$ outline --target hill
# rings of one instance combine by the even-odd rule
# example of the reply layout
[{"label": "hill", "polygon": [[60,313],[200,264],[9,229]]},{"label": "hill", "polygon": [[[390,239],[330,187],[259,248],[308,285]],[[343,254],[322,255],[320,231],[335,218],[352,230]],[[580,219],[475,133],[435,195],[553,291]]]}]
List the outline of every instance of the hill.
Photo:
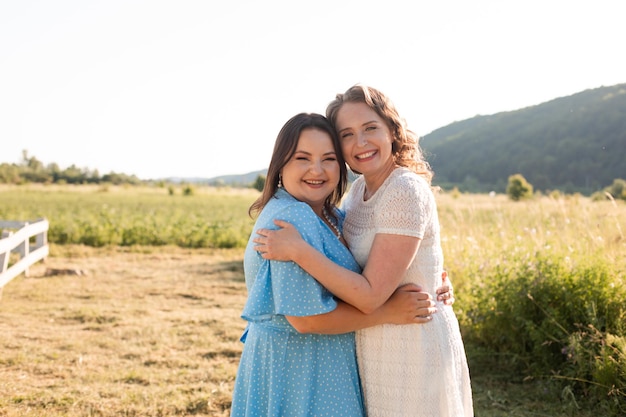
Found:
[{"label": "hill", "polygon": [[509,175],[520,173],[537,189],[544,191],[557,189],[566,192],[592,193],[610,185],[615,178],[626,178],[626,83],[613,86],[588,90],[515,111],[498,113],[490,116],[479,116],[442,127],[423,137],[420,143],[435,172],[435,183],[445,188],[457,187],[466,191],[504,191]]},{"label": "hill", "polygon": [[264,170],[255,171],[244,174],[234,175],[226,175],[208,178],[200,178],[196,177],[192,178],[186,177],[185,178],[179,177],[172,177],[165,179],[167,182],[181,183],[185,182],[218,186],[226,185],[234,187],[248,187],[253,184],[259,175],[266,175],[267,171],[266,169]]},{"label": "hill", "polygon": [[209,183],[215,185],[225,184],[237,186],[248,186],[253,183],[259,175],[266,175],[267,170],[261,170],[259,171],[255,171],[240,175],[231,175],[215,177],[208,180]]},{"label": "hill", "polygon": [[[568,193],[577,192],[590,194],[611,185],[614,179],[626,177],[626,83],[613,86],[587,90],[526,108],[484,116],[478,116],[442,127],[423,137],[420,142],[435,173],[434,183],[446,189],[457,187],[462,191],[479,192],[497,191],[504,192],[510,175],[521,173],[539,191],[559,190]],[[265,175],[266,170],[239,175],[232,175],[203,179],[183,180],[218,185],[247,186],[252,183],[258,175]]]}]

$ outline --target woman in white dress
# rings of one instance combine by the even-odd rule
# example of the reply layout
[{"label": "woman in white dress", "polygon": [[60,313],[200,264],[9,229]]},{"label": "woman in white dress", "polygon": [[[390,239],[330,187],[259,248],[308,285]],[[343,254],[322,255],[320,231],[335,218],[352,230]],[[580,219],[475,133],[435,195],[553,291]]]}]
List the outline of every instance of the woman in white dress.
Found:
[{"label": "woman in white dress", "polygon": [[[363,269],[361,275],[341,267],[302,240],[294,227],[287,222],[275,221],[281,229],[272,231],[264,229],[258,231],[257,248],[265,259],[295,261],[339,298],[367,313],[382,305],[399,286],[405,283],[415,283],[435,296],[437,287],[441,287],[444,261],[440,241],[440,232],[436,203],[431,187],[432,172],[419,147],[417,136],[406,128],[404,121],[386,96],[374,88],[356,85],[329,104],[326,114],[339,134],[344,158],[353,171],[360,175],[353,184],[343,204],[345,212],[344,236],[355,258]],[[473,410],[469,371],[458,323],[451,305],[439,300],[437,307],[438,312],[432,315],[429,323],[420,326],[382,325],[357,331],[357,356],[368,417],[403,417],[414,416],[462,417],[473,416]]]}]

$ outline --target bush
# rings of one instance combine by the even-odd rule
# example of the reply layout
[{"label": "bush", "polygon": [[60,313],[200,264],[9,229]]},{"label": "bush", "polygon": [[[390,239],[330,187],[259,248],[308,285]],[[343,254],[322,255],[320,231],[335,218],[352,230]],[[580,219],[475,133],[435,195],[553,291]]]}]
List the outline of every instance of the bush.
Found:
[{"label": "bush", "polygon": [[519,201],[519,200],[532,197],[533,193],[533,186],[527,182],[527,180],[520,174],[516,174],[508,177],[508,184],[506,190],[507,195],[514,201]]},{"label": "bush", "polygon": [[626,180],[620,179],[615,179],[612,185],[606,188],[605,192],[610,194],[614,199],[619,199],[626,200]]},{"label": "bush", "polygon": [[186,196],[190,196],[195,195],[196,191],[195,187],[191,185],[186,185],[183,189],[183,195]]},{"label": "bush", "polygon": [[497,268],[495,275],[484,280],[485,285],[474,289],[474,306],[467,312],[474,325],[468,337],[505,359],[517,371],[529,376],[550,377],[561,380],[580,394],[594,394],[594,398],[615,398],[617,406],[626,399],[626,310],[626,290],[620,274],[615,268],[597,261],[588,265],[566,266],[566,260],[557,257],[550,259],[538,255],[535,260],[515,263],[519,267]]}]

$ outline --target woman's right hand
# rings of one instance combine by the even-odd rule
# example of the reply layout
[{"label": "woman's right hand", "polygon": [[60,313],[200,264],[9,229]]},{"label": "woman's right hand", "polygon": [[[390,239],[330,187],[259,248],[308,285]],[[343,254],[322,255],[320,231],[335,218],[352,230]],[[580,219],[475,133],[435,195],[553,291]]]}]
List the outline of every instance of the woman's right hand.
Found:
[{"label": "woman's right hand", "polygon": [[422,291],[419,286],[412,284],[401,285],[380,308],[385,318],[385,323],[398,324],[415,324],[426,323],[432,320],[432,315],[437,312],[434,301],[430,293]]},{"label": "woman's right hand", "polygon": [[252,248],[260,253],[264,259],[282,261],[294,261],[299,249],[299,245],[306,244],[297,229],[290,223],[280,220],[274,220],[274,223],[281,228],[276,230],[264,229],[259,229],[255,232],[259,235],[252,240],[257,245]]}]

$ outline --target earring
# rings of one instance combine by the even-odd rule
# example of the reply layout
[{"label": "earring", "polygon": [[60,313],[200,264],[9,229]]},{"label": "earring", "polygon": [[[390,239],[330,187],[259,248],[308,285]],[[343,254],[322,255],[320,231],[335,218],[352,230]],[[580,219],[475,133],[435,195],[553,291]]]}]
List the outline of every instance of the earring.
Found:
[{"label": "earring", "polygon": [[280,188],[284,187],[283,186],[282,181],[282,175],[279,175],[277,187]]}]

